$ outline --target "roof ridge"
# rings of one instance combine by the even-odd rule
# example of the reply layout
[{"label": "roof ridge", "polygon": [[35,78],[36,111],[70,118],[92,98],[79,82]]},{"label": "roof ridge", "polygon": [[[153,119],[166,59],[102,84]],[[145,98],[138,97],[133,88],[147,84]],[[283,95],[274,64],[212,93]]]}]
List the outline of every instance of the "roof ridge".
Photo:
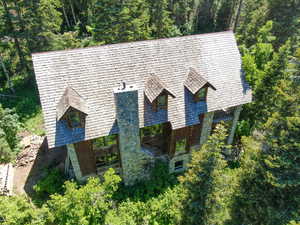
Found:
[{"label": "roof ridge", "polygon": [[108,44],[91,46],[76,48],[70,49],[56,50],[50,51],[38,52],[32,53],[32,56],[50,53],[61,52],[66,52],[75,51],[81,49],[102,48],[100,47],[110,46],[114,45],[114,46],[118,45],[122,45],[135,43],[150,42],[157,42],[162,40],[179,39],[192,37],[199,36],[204,36],[220,34],[225,33],[232,33],[234,34],[233,30],[228,30],[226,31],[214,32],[198,34],[194,34],[181,36],[171,37],[162,38],[154,39],[142,40],[132,41],[117,43]]}]

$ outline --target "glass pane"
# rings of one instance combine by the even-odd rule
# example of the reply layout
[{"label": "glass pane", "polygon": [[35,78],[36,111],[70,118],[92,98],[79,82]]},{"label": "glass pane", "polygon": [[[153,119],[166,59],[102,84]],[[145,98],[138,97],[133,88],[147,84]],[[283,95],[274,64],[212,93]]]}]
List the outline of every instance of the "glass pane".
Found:
[{"label": "glass pane", "polygon": [[166,95],[162,95],[157,98],[157,102],[158,108],[160,108],[161,109],[166,107],[167,101],[167,96]]},{"label": "glass pane", "polygon": [[67,114],[69,114],[69,121],[71,125],[73,128],[78,127],[82,126],[81,125],[81,121],[79,112],[73,111],[71,111]]},{"label": "glass pane", "polygon": [[186,150],[186,139],[184,139],[176,141],[176,152],[185,152]]},{"label": "glass pane", "polygon": [[117,135],[115,134],[113,135],[111,135],[103,137],[98,138],[93,141],[93,148],[95,149],[104,148],[102,147],[107,147],[117,144]]},{"label": "glass pane", "polygon": [[144,137],[148,137],[146,136],[152,137],[156,136],[160,134],[162,134],[162,124],[159,124],[155,125],[142,128],[141,129],[141,135],[142,139]]},{"label": "glass pane", "polygon": [[200,101],[205,101],[206,99],[206,88],[202,88],[197,92],[197,96],[199,100]]}]

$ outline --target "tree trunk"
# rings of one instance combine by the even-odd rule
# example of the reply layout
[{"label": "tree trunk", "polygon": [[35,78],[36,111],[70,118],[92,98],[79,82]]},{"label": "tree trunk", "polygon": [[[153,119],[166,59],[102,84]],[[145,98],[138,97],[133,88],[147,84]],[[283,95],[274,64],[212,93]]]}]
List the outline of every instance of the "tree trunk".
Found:
[{"label": "tree trunk", "polygon": [[71,26],[67,15],[65,9],[65,5],[64,7],[65,4],[64,3],[66,2],[62,1],[62,7],[64,16],[67,24],[68,28],[71,28]]},{"label": "tree trunk", "polygon": [[240,16],[241,10],[243,4],[243,0],[240,0],[239,3],[238,11],[236,16],[233,30],[235,33],[238,26]]},{"label": "tree trunk", "polygon": [[75,25],[77,24],[76,16],[75,15],[73,5],[71,0],[69,0],[70,5],[73,18]]},{"label": "tree trunk", "polygon": [[15,91],[13,87],[13,85],[11,81],[10,77],[7,70],[6,69],[5,65],[2,59],[2,57],[0,54],[0,63],[3,71],[6,77],[8,86],[12,93],[15,93]]}]

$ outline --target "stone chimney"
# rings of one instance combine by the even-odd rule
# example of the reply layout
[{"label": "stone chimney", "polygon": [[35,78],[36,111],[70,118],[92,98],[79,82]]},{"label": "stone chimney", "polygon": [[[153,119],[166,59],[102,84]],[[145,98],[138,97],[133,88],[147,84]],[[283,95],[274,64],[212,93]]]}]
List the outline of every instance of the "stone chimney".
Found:
[{"label": "stone chimney", "polygon": [[116,114],[117,122],[119,130],[119,148],[121,160],[122,168],[122,174],[125,185],[133,184],[137,180],[139,180],[143,172],[143,161],[141,155],[142,154],[141,147],[139,131],[139,123],[138,100],[138,91],[135,85],[126,85],[123,81],[119,88],[114,89],[115,104],[116,108]]}]

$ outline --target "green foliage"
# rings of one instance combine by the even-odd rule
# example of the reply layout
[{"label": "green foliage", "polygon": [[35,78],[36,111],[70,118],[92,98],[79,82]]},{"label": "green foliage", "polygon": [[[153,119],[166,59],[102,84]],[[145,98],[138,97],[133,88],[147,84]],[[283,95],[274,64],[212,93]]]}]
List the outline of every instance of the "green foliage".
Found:
[{"label": "green foliage", "polygon": [[177,182],[176,177],[173,175],[168,173],[168,166],[165,162],[161,161],[156,161],[154,167],[151,172],[149,180],[139,182],[134,185],[129,187],[123,186],[120,189],[115,195],[114,198],[119,201],[129,198],[133,200],[134,201],[146,201],[154,197],[158,196],[158,195],[169,187],[174,186]]},{"label": "green foliage", "polygon": [[35,225],[50,224],[48,218],[51,218],[49,211],[45,208],[37,208],[27,199],[23,196],[16,196],[10,197],[0,196],[0,223],[4,225]]},{"label": "green foliage", "polygon": [[19,140],[17,134],[18,131],[20,127],[20,124],[18,120],[18,117],[12,110],[8,109],[4,109],[0,104],[0,162],[6,162],[12,160],[14,156],[15,156],[19,149]]},{"label": "green foliage", "polygon": [[230,196],[234,189],[234,179],[226,172],[227,168],[227,164],[221,153],[227,147],[224,143],[226,139],[226,130],[223,124],[219,124],[216,131],[203,146],[200,151],[194,152],[193,155],[192,160],[189,166],[189,169],[184,176],[179,179],[186,190],[185,208],[184,212],[186,216],[184,218],[187,224],[224,224],[230,217],[229,208],[230,210]]},{"label": "green foliage", "polygon": [[47,172],[46,176],[40,180],[39,180],[37,184],[33,186],[37,199],[42,201],[48,198],[49,198],[50,195],[57,193],[62,193],[63,189],[64,177],[62,173],[58,169],[54,169],[52,170]]},{"label": "green foliage", "polygon": [[47,206],[52,213],[53,211],[54,224],[103,224],[106,215],[109,209],[113,208],[113,203],[111,198],[114,193],[118,188],[118,185],[120,181],[120,177],[114,174],[113,169],[109,169],[104,176],[104,181],[100,182],[98,178],[90,178],[86,185],[79,187],[75,183],[67,181],[65,184],[65,191],[64,195],[56,194],[52,195],[50,200],[47,202]]}]

